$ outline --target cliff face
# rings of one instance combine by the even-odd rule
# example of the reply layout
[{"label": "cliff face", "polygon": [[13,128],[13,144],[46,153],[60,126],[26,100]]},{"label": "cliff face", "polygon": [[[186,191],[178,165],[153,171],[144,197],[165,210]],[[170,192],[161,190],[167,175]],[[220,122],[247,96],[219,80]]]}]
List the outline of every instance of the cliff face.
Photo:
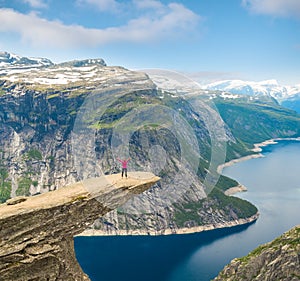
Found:
[{"label": "cliff face", "polygon": [[[157,87],[145,74],[127,70],[121,67],[109,67],[101,60],[86,60],[42,67],[18,73],[15,67],[13,72],[8,71],[0,79],[0,200],[3,202],[11,197],[33,195],[50,191],[83,179],[119,172],[120,166],[116,159],[124,152],[130,157],[129,170],[140,170],[153,172],[163,179],[149,191],[129,202],[122,210],[110,212],[108,216],[96,222],[94,227],[111,234],[123,229],[143,233],[162,233],[170,229],[175,232],[180,228],[227,223],[233,221],[237,223],[239,218],[248,218],[257,212],[253,207],[250,213],[244,213],[238,205],[234,206],[229,202],[222,204],[220,196],[206,198],[204,179],[216,167],[209,167],[212,156],[211,137],[206,123],[207,115],[206,111],[196,113],[189,102],[175,95],[161,91]],[[199,154],[192,155],[197,150],[201,152],[200,161]],[[227,130],[227,138],[230,139],[230,134]],[[119,143],[126,145],[119,147]]]},{"label": "cliff face", "polygon": [[150,173],[137,172],[131,174],[130,178],[122,180],[120,174],[85,180],[41,195],[11,199],[5,204],[0,205],[0,280],[6,281],[43,280],[90,280],[87,276],[83,273],[75,257],[73,241],[73,236],[80,233],[94,222],[94,220],[126,202],[130,198],[144,191],[157,182],[159,178]]},{"label": "cliff face", "polygon": [[[4,202],[6,198],[22,195],[28,196],[33,194],[46,192],[91,176],[99,176],[103,174],[98,169],[94,170],[90,167],[82,167],[88,172],[85,174],[78,174],[78,170],[74,166],[74,154],[72,150],[72,133],[77,114],[85,100],[97,87],[112,87],[116,84],[129,84],[129,88],[134,89],[134,83],[141,83],[145,88],[153,87],[153,83],[144,74],[130,71],[117,67],[106,67],[102,60],[95,60],[88,66],[86,61],[78,62],[72,62],[53,67],[48,67],[29,71],[0,77],[0,175],[2,179],[0,186],[0,201]],[[59,78],[66,75],[64,79]]]},{"label": "cliff face", "polygon": [[[136,232],[163,233],[170,229],[175,232],[182,228],[191,228],[208,225],[226,225],[254,216],[257,209],[247,202],[224,196],[218,192],[230,187],[237,183],[221,177],[214,194],[206,190],[207,186],[215,184],[213,171],[218,163],[213,161],[213,154],[222,155],[224,151],[218,141],[225,143],[227,160],[239,157],[251,152],[254,130],[260,139],[278,136],[293,136],[300,132],[299,119],[294,113],[284,111],[271,105],[265,106],[259,101],[248,101],[243,103],[239,100],[216,102],[221,116],[226,122],[224,135],[210,127],[215,120],[209,120],[206,107],[195,110],[192,98],[196,105],[203,97],[195,93],[184,99],[177,95],[158,88],[147,75],[127,70],[121,67],[108,67],[101,59],[69,62],[57,66],[44,60],[30,61],[22,59],[22,69],[18,72],[19,63],[7,68],[3,73],[0,68],[0,202],[12,197],[24,195],[28,196],[50,191],[86,178],[119,172],[120,166],[116,159],[122,150],[117,147],[120,142],[126,142],[125,155],[131,158],[129,170],[144,170],[153,172],[161,177],[162,181],[147,192],[128,204],[126,209],[115,211],[95,223],[95,227],[109,233],[116,233],[120,230],[131,229]],[[78,116],[83,113],[86,108],[87,114],[82,125],[87,126],[87,136],[76,134]],[[124,128],[130,133],[127,139],[118,138],[117,134]],[[8,54],[2,54],[7,64],[11,63]],[[210,100],[212,93],[208,93],[206,99]],[[37,64],[39,69],[30,69]],[[90,97],[93,102],[85,103]],[[123,120],[129,121],[123,126]]]},{"label": "cliff face", "polygon": [[281,236],[271,242],[258,247],[245,257],[232,260],[230,264],[226,266],[214,280],[215,281],[254,281],[272,281],[276,280],[287,281],[296,281],[300,280],[300,226],[296,226],[296,227],[285,233]]}]

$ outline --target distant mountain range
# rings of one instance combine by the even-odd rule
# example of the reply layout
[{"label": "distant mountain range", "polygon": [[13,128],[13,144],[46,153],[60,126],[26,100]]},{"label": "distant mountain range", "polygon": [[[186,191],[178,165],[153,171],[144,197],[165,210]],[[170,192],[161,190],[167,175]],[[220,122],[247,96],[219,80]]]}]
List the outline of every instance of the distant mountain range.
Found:
[{"label": "distant mountain range", "polygon": [[[46,58],[24,57],[12,53],[0,51],[0,76],[6,76],[6,79],[12,82],[16,79],[28,82],[47,85],[64,84],[71,82],[85,81],[89,83],[94,78],[99,80],[99,68],[92,71],[87,66],[106,66],[105,60],[99,58],[95,59],[77,60],[56,64]],[[202,94],[207,91],[211,96],[216,94],[212,92],[219,92],[220,96],[226,99],[231,98],[236,98],[239,96],[245,96],[256,99],[272,100],[287,108],[294,110],[300,113],[300,84],[293,86],[282,86],[275,79],[258,82],[238,80],[223,80],[204,85],[199,89],[198,84],[190,81],[186,86],[187,89],[197,90],[198,94]],[[163,84],[168,84],[166,88],[171,89],[172,85],[169,84],[175,83],[173,86],[177,92],[185,89],[181,89],[183,84],[181,80],[178,86],[175,82],[177,77],[171,81],[166,80]],[[67,71],[71,66],[73,71]],[[40,71],[30,71],[38,69]]]},{"label": "distant mountain range", "polygon": [[[226,92],[238,95],[259,96],[274,97],[280,104],[286,100],[292,101],[300,99],[300,84],[293,86],[281,86],[275,79],[258,82],[238,80],[223,80],[204,85],[201,87],[205,90]],[[82,67],[94,64],[105,66],[106,65],[103,59],[77,60],[65,63],[55,64],[50,60],[46,58],[24,57],[12,53],[0,51],[0,75],[4,75],[23,72],[25,70],[36,68],[40,68],[52,66],[67,67]]]},{"label": "distant mountain range", "polygon": [[300,96],[300,85],[290,86],[285,86],[279,85],[276,80],[268,80],[259,82],[236,80],[226,80],[224,81],[220,81],[205,85],[203,88],[209,90],[225,91],[233,94],[255,96],[267,96],[275,98],[280,103],[287,99],[289,99],[293,97]]}]

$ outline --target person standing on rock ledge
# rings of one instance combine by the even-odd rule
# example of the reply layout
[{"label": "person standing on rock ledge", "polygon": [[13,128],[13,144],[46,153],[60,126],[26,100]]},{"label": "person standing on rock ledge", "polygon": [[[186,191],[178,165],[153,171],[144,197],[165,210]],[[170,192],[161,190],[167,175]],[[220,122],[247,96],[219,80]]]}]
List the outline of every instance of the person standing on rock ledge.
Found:
[{"label": "person standing on rock ledge", "polygon": [[125,172],[125,176],[127,179],[127,165],[130,159],[130,158],[122,160],[118,158],[117,159],[122,165],[122,175],[121,173],[122,179]]}]

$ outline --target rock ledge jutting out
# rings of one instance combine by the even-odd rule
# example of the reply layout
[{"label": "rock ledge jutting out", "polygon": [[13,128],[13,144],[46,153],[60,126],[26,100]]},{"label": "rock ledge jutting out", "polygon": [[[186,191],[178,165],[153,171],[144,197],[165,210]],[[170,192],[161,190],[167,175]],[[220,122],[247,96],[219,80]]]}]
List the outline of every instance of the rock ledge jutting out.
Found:
[{"label": "rock ledge jutting out", "polygon": [[151,173],[133,172],[128,179],[121,179],[120,174],[88,179],[47,193],[31,197],[15,198],[0,206],[0,281],[12,281],[36,280],[43,281],[62,280],[66,281],[89,280],[88,276],[84,274],[75,257],[73,237],[87,228],[99,217],[121,205],[135,195],[141,193],[149,188],[160,179]]}]

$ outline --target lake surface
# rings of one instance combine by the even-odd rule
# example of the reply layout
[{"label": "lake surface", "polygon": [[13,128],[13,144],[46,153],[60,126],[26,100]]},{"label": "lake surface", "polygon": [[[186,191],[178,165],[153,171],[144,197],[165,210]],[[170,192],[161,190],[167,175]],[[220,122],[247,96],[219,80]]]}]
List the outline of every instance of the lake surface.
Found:
[{"label": "lake surface", "polygon": [[270,241],[297,224],[300,224],[300,142],[292,141],[281,141],[277,144],[264,148],[264,158],[258,158],[239,163],[225,169],[222,173],[237,180],[248,188],[249,191],[235,195],[254,203],[258,208],[261,215],[256,222],[249,225],[195,234],[152,237],[148,236],[110,237],[75,237],[75,248],[77,257],[83,269],[90,277],[92,281],[115,281],[119,280],[144,281],[207,281],[215,277],[218,273],[231,259],[245,255],[260,244]]}]

